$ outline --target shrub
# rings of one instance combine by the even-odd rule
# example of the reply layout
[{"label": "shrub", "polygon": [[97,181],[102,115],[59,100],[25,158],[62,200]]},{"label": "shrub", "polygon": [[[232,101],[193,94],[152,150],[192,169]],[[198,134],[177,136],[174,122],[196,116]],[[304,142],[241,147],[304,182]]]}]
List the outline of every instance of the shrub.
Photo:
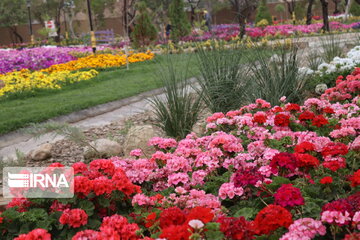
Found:
[{"label": "shrub", "polygon": [[171,37],[174,41],[178,41],[180,38],[185,36],[189,34],[191,29],[191,26],[188,19],[185,11],[184,10],[184,1],[182,0],[173,0],[169,8],[169,16],[171,24]]},{"label": "shrub", "polygon": [[156,117],[157,126],[164,130],[167,135],[176,138],[183,138],[192,131],[193,126],[197,122],[199,114],[201,111],[201,106],[200,97],[192,92],[188,80],[188,72],[186,67],[184,73],[177,70],[183,68],[177,68],[177,63],[168,55],[166,64],[161,66],[159,72],[159,77],[163,84],[166,91],[165,94],[165,100],[157,96],[150,100],[154,110]]},{"label": "shrub", "polygon": [[278,50],[278,54],[274,55],[270,60],[268,56],[261,51],[254,51],[253,57],[257,60],[250,63],[252,81],[253,87],[251,88],[252,99],[254,100],[259,98],[264,99],[275,105],[280,103],[279,100],[282,96],[286,96],[290,102],[299,102],[302,98],[303,93],[306,81],[305,75],[299,72],[298,51],[296,47],[292,45],[289,49],[283,46]]},{"label": "shrub", "polygon": [[265,0],[261,0],[261,1],[257,10],[257,12],[255,22],[257,23],[265,19],[267,20],[269,24],[272,24],[272,18],[267,5],[267,1]]},{"label": "shrub", "polygon": [[141,2],[138,4],[138,8],[139,14],[136,18],[136,24],[134,30],[131,35],[135,47],[142,47],[150,45],[152,42],[156,40],[157,36],[157,31],[151,20],[147,10],[145,2]]},{"label": "shrub", "polygon": [[246,76],[247,75],[247,71],[241,63],[244,58],[243,49],[237,49],[236,47],[232,49],[226,49],[225,47],[212,44],[211,50],[207,50],[198,45],[197,50],[197,62],[200,72],[199,83],[201,87],[203,100],[209,109],[213,112],[223,112],[238,108],[245,100],[248,83]]},{"label": "shrub", "polygon": [[355,1],[353,1],[350,8],[350,13],[355,16],[360,16],[360,4],[359,4]]}]

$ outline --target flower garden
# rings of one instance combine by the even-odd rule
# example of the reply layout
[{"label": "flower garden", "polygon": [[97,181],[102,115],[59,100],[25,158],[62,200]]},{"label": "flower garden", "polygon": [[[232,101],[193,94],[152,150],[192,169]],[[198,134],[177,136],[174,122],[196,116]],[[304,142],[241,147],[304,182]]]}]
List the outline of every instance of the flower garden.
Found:
[{"label": "flower garden", "polygon": [[0,91],[0,97],[10,94],[16,94],[34,91],[41,89],[61,89],[62,86],[94,78],[98,73],[98,71],[110,68],[117,68],[124,66],[128,63],[133,63],[145,61],[153,59],[154,54],[150,52],[138,53],[131,52],[128,56],[119,50],[114,54],[107,53],[91,55],[88,48],[37,48],[18,50],[0,51],[1,62],[0,63],[0,79],[4,86]]},{"label": "flower garden", "polygon": [[[74,240],[93,239],[165,239],[169,240],[190,239],[340,239],[348,240],[359,239],[360,235],[360,172],[359,168],[360,140],[359,134],[360,128],[360,69],[356,68],[349,76],[338,76],[335,87],[328,89],[320,98],[307,98],[302,105],[287,102],[283,97],[279,106],[272,106],[267,101],[260,99],[253,103],[226,113],[215,113],[206,119],[206,133],[203,137],[192,133],[182,140],[158,137],[151,139],[149,143],[155,150],[151,156],[145,156],[140,149],[132,150],[130,158],[115,157],[108,159],[97,159],[87,164],[80,162],[74,164],[75,197],[71,199],[36,199],[14,198],[1,215],[2,239],[26,240],[31,239],[70,239]],[[81,66],[70,62],[54,66],[52,70]],[[61,163],[55,163],[48,167],[61,167]]]},{"label": "flower garden", "polygon": [[[75,34],[73,23],[79,11],[72,1],[63,1],[55,11],[64,13],[65,29],[72,39],[61,39],[61,18],[57,37],[44,36],[34,40],[30,19],[31,43],[12,44],[14,48],[0,47],[0,142],[0,160],[1,168],[12,166],[25,167],[18,175],[27,176],[33,166],[45,167],[43,173],[55,173],[68,166],[67,178],[74,172],[69,189],[43,187],[35,188],[42,193],[35,198],[26,194],[35,190],[29,181],[19,187],[11,188],[9,172],[2,171],[4,190],[0,198],[0,240],[360,240],[360,40],[359,35],[360,19],[350,7],[352,0],[335,6],[345,10],[344,17],[330,16],[327,1],[318,1],[322,8],[323,18],[315,16],[315,2],[309,0],[306,14],[301,6],[285,1],[273,6],[281,21],[270,15],[268,1],[210,1],[214,8],[234,10],[237,24],[212,24],[208,11],[200,11],[201,1],[189,1],[187,6],[183,0],[137,2],[129,0],[120,8],[109,0],[101,13],[103,1],[87,4],[88,10],[93,9],[95,30],[105,26],[105,10],[115,9],[114,16],[123,11],[121,31],[125,36],[117,37],[95,48],[94,33]],[[26,7],[13,15],[25,15],[25,10],[38,21],[45,19],[41,12],[36,12],[40,6],[51,15],[49,6],[28,1]],[[54,194],[63,194],[70,189],[74,197],[54,198]],[[17,26],[25,19],[18,19],[9,28],[16,36]],[[5,0],[9,5],[0,3],[0,11],[12,6],[12,1]],[[8,193],[7,186],[13,197],[5,201]],[[283,19],[283,13],[290,15],[292,19]],[[109,29],[109,39],[115,36]],[[14,151],[17,158],[11,158]],[[44,197],[50,192],[51,198]]]}]

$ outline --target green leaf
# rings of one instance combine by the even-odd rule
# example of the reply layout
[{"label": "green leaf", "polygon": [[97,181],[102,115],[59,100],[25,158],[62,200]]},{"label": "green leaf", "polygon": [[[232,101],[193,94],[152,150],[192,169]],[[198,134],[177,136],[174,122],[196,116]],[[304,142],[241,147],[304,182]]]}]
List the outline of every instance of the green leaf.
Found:
[{"label": "green leaf", "polygon": [[92,216],[94,212],[95,207],[93,203],[91,201],[85,200],[83,200],[79,202],[79,208],[83,209],[86,212],[88,216]]},{"label": "green leaf", "polygon": [[234,217],[238,217],[243,216],[247,220],[253,219],[256,215],[258,211],[258,210],[254,208],[250,208],[247,207],[243,208],[237,211],[234,215]]}]

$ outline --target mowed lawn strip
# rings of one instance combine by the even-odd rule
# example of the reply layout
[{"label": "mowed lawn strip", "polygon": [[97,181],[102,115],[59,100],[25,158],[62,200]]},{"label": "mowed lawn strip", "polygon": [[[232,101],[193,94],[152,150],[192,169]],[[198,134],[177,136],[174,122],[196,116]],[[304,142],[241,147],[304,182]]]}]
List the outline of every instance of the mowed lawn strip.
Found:
[{"label": "mowed lawn strip", "polygon": [[[101,72],[98,76],[93,79],[66,86],[62,90],[54,91],[46,91],[38,93],[33,97],[23,97],[19,99],[10,98],[8,99],[0,99],[0,135],[26,126],[30,123],[42,122],[48,119],[101,104],[130,97],[162,86],[161,82],[156,80],[155,76],[159,70],[159,63],[162,64],[168,60],[167,56],[156,56],[155,60],[140,63],[130,64],[130,70],[126,70],[124,67]],[[195,67],[195,56],[183,55],[172,55],[171,58],[175,58],[174,61],[178,61],[178,67],[185,69],[188,64],[189,71],[194,73]]]}]

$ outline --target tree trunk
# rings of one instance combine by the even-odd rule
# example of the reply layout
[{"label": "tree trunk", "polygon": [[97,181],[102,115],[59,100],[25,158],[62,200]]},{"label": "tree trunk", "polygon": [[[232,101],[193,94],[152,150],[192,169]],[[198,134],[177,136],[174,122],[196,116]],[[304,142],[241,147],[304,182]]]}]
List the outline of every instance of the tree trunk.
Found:
[{"label": "tree trunk", "polygon": [[191,26],[194,27],[195,17],[195,7],[191,6],[191,14],[190,18]]},{"label": "tree trunk", "polygon": [[18,43],[18,39],[20,43],[23,43],[23,38],[17,31],[17,30],[16,26],[12,26],[14,27],[10,27],[11,32],[15,35],[15,42]]},{"label": "tree trunk", "polygon": [[345,20],[349,19],[348,18],[348,14],[349,16],[350,9],[352,2],[353,1],[349,0],[348,1],[346,5],[345,16]]},{"label": "tree trunk", "polygon": [[309,0],[308,2],[307,15],[306,24],[309,25],[311,24],[312,18],[312,9],[314,2],[314,0]]},{"label": "tree trunk", "polygon": [[324,24],[322,29],[329,32],[330,30],[328,15],[328,0],[320,0],[322,7],[323,20],[323,24]]},{"label": "tree trunk", "polygon": [[335,8],[333,14],[337,14],[340,13],[339,6],[339,1],[337,0],[333,0],[335,7],[334,5]]}]

